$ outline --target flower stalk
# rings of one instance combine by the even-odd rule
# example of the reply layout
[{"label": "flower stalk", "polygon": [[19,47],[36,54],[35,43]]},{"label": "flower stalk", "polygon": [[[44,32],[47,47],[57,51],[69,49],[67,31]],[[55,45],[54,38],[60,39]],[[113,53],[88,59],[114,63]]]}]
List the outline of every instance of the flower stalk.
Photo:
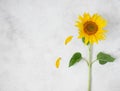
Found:
[{"label": "flower stalk", "polygon": [[92,44],[90,44],[89,47],[89,55],[88,68],[88,91],[91,91],[92,87],[91,89],[92,85]]}]

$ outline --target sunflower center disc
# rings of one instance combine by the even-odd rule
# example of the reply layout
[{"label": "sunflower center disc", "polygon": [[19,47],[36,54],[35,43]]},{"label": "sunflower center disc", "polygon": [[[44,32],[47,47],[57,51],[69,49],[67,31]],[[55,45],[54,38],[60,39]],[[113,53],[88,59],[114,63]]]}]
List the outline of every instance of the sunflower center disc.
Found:
[{"label": "sunflower center disc", "polygon": [[84,28],[85,33],[89,34],[87,35],[92,35],[96,33],[98,29],[98,26],[96,25],[97,24],[91,21],[87,21],[86,23],[85,21]]}]

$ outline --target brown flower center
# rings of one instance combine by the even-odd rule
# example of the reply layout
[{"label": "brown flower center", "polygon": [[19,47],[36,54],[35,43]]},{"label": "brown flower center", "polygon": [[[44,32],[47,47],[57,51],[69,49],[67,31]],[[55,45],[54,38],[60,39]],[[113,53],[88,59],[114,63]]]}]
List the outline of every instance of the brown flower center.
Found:
[{"label": "brown flower center", "polygon": [[95,34],[98,30],[98,26],[96,25],[97,24],[91,21],[88,21],[84,23],[84,32],[88,34],[89,35]]}]

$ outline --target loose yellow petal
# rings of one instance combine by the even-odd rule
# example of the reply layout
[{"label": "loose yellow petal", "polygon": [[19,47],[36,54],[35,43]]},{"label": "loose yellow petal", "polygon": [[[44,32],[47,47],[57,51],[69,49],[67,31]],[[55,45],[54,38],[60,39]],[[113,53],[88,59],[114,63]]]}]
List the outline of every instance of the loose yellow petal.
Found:
[{"label": "loose yellow petal", "polygon": [[59,68],[61,59],[61,57],[58,57],[56,60],[55,66],[57,67],[55,68]]},{"label": "loose yellow petal", "polygon": [[65,45],[66,45],[72,40],[73,36],[68,36],[65,40]]}]

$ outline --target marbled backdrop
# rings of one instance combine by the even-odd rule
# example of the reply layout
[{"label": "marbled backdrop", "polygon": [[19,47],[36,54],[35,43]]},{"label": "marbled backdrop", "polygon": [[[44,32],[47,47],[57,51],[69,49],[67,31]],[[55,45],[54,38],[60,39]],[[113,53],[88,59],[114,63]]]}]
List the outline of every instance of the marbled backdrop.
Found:
[{"label": "marbled backdrop", "polygon": [[[74,38],[72,42],[68,46],[64,46],[64,40],[68,35],[72,35],[77,36],[77,29],[74,25],[76,19],[78,15],[82,14],[85,12],[90,12],[91,14],[95,13],[99,13],[108,20],[108,24],[105,30],[110,30],[107,34],[107,40],[99,42],[99,44],[94,46],[94,56],[100,51],[104,51],[110,53],[116,57],[116,61],[113,63],[109,63],[103,66],[96,63],[93,66],[93,91],[120,91],[120,6],[120,0],[0,0],[0,91],[87,91],[87,67],[85,63],[86,62],[82,62],[73,67],[68,68],[68,63],[71,56],[74,52],[78,51],[82,52],[85,57],[87,56],[87,48],[81,42],[81,41]],[[54,65],[55,61],[58,56],[62,57],[61,65],[59,69],[56,69]]]}]

